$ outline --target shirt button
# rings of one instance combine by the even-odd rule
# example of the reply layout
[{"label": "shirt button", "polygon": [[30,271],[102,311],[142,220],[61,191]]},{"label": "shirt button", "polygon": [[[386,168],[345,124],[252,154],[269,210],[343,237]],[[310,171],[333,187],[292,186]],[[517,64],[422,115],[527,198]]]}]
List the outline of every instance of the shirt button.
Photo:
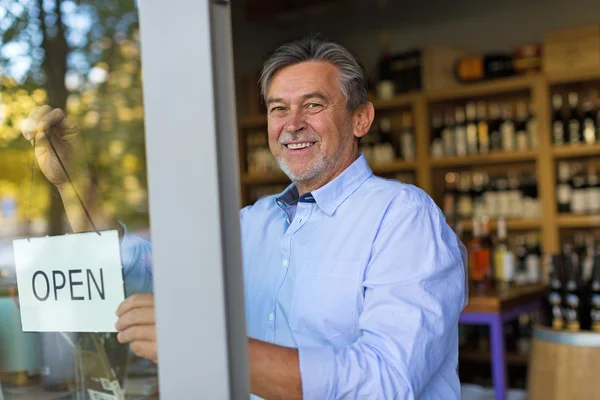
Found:
[{"label": "shirt button", "polygon": [[283,260],[282,264],[284,268],[287,268],[289,264],[288,265],[288,260]]},{"label": "shirt button", "polygon": [[274,313],[269,314],[269,318],[268,316],[269,321],[273,321],[274,319]]}]

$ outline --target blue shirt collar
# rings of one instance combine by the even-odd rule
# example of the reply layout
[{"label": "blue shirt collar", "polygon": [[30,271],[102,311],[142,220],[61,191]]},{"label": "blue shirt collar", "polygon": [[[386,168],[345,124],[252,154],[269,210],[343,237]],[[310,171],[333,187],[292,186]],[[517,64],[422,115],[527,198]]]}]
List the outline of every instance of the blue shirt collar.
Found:
[{"label": "blue shirt collar", "polygon": [[276,197],[276,202],[280,205],[294,206],[299,202],[316,203],[323,212],[330,216],[332,216],[340,205],[366,181],[373,173],[366,160],[362,152],[357,159],[345,170],[338,176],[330,182],[315,191],[300,196],[298,191],[294,184],[289,185],[280,195]]}]

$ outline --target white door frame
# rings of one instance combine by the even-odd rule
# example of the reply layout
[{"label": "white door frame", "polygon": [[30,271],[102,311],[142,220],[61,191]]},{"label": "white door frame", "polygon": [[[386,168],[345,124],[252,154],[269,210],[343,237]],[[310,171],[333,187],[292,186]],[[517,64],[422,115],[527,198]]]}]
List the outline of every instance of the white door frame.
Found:
[{"label": "white door frame", "polygon": [[159,374],[161,399],[248,399],[249,391],[239,220],[240,197],[230,15],[228,1],[190,0],[175,0],[163,1],[141,0],[140,14],[148,179],[156,303]]}]

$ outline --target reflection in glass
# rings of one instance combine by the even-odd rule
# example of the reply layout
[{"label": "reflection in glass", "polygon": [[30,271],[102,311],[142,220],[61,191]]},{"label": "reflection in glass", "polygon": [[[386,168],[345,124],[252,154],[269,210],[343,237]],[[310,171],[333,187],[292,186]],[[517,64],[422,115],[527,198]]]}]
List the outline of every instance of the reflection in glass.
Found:
[{"label": "reflection in glass", "polygon": [[[90,399],[90,389],[122,398],[124,389],[132,396],[157,398],[156,365],[132,355],[127,346],[117,343],[115,334],[41,333],[22,333],[20,321],[12,240],[29,236],[62,235],[73,230],[66,216],[64,198],[41,172],[37,163],[32,175],[33,146],[21,135],[21,124],[36,106],[46,105],[64,110],[81,129],[84,146],[81,151],[81,163],[74,163],[70,172],[77,188],[100,229],[122,228],[117,221],[124,221],[128,230],[148,239],[149,222],[148,215],[141,68],[137,2],[133,0],[8,0],[0,2],[0,381],[5,399],[28,399],[45,392],[48,399],[65,398]],[[129,295],[144,285],[134,281],[126,289]],[[122,242],[122,259],[128,259],[127,244]]]}]

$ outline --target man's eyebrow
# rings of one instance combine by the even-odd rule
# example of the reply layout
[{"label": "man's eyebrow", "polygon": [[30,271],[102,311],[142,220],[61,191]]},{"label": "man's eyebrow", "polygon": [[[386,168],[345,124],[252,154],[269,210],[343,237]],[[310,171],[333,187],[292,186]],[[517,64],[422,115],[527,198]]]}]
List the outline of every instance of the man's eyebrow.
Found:
[{"label": "man's eyebrow", "polygon": [[316,98],[321,100],[325,102],[329,101],[329,98],[324,94],[320,92],[310,92],[312,93],[308,93],[302,96],[302,100],[304,101],[311,98]]},{"label": "man's eyebrow", "polygon": [[266,104],[268,105],[272,103],[284,102],[282,98],[274,98],[270,97],[266,100]]},{"label": "man's eyebrow", "polygon": [[[322,101],[327,102],[329,101],[329,97],[324,94],[320,92],[311,92],[301,96],[302,101],[306,101],[307,99],[316,98]],[[283,98],[275,98],[269,97],[266,101],[266,105],[269,105],[273,103],[280,103],[284,102]]]}]

